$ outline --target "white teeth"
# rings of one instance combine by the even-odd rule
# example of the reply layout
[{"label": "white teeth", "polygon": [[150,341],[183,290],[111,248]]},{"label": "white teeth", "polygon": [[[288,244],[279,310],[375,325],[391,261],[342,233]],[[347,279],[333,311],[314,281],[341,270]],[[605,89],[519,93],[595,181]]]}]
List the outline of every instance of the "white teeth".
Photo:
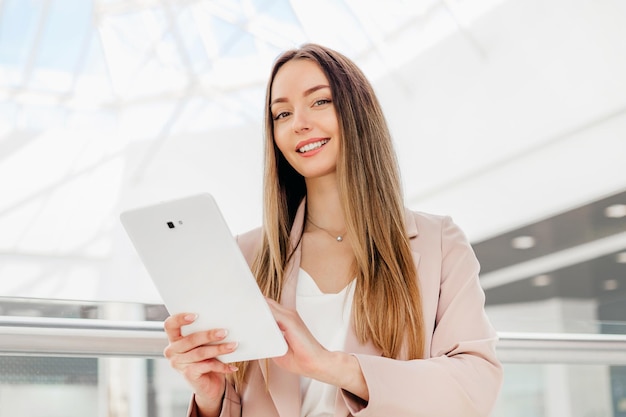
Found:
[{"label": "white teeth", "polygon": [[314,142],[306,145],[296,150],[300,153],[308,152],[309,151],[320,148],[322,146],[328,142],[330,141],[328,139],[324,139],[317,142]]}]

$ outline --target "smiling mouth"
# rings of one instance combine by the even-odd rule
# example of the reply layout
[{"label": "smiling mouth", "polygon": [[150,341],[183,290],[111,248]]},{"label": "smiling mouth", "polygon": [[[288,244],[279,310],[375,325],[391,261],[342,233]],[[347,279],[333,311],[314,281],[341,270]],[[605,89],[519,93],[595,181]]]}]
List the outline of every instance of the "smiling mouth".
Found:
[{"label": "smiling mouth", "polygon": [[316,142],[314,142],[307,144],[296,150],[299,153],[304,153],[318,149],[325,145],[325,144],[329,142],[329,139],[323,139]]}]

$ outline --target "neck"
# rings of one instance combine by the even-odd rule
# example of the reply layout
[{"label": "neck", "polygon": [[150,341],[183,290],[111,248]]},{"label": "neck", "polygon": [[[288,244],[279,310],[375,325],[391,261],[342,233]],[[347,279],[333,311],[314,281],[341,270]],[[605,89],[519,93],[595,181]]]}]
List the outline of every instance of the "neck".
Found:
[{"label": "neck", "polygon": [[345,229],[345,221],[336,181],[334,177],[330,178],[324,177],[325,178],[309,179],[306,180],[307,190],[307,216],[313,220],[317,225],[327,230],[338,232],[343,232]]}]

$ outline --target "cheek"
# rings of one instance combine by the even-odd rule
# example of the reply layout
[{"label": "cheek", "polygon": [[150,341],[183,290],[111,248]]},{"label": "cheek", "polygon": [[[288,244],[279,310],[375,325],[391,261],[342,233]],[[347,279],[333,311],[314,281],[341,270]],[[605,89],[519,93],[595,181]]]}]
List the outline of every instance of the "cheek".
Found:
[{"label": "cheek", "polygon": [[322,120],[322,122],[326,129],[327,130],[331,133],[337,134],[339,130],[339,121],[335,113],[333,112],[328,112]]},{"label": "cheek", "polygon": [[286,149],[287,143],[286,139],[285,141],[285,136],[281,133],[280,128],[275,128],[274,131],[274,142],[281,152],[282,153],[284,154]]},{"label": "cheek", "polygon": [[293,149],[293,143],[289,139],[289,135],[285,134],[284,130],[279,127],[275,127],[274,132],[274,142],[276,146],[282,155],[291,163],[290,158],[294,156],[290,153]]}]

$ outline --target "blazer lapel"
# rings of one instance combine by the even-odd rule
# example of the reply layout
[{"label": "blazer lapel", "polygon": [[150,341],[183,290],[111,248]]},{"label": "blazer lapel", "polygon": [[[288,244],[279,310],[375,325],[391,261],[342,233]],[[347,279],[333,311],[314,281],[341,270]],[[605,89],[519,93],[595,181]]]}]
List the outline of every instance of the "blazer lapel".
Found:
[{"label": "blazer lapel", "polygon": [[[268,386],[269,392],[280,417],[290,417],[299,416],[301,407],[300,378],[298,375],[288,372],[279,367],[269,358],[267,368],[263,362],[259,363],[264,378]],[[296,292],[298,273],[300,267],[301,251],[301,247],[299,244],[303,228],[305,209],[305,201],[303,200],[297,212],[290,236],[291,248],[295,250],[285,272],[286,276],[281,297],[281,304],[292,309],[296,309]]]}]

